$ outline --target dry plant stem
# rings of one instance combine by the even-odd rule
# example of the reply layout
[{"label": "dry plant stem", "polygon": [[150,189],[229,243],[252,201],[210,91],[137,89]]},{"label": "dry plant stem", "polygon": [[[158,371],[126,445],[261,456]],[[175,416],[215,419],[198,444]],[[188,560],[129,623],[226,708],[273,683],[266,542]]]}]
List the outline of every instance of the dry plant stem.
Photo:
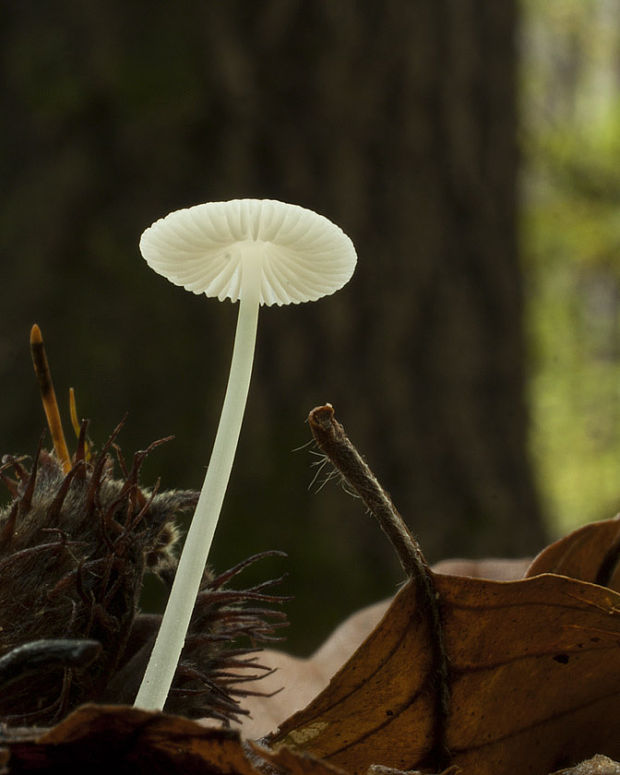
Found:
[{"label": "dry plant stem", "polygon": [[429,588],[433,586],[430,580],[430,569],[420,549],[391,500],[370,469],[346,435],[343,426],[336,420],[333,407],[329,404],[312,410],[309,415],[309,424],[316,442],[321,449],[359,495],[367,507],[376,519],[394,547],[407,577],[429,579]]},{"label": "dry plant stem", "polygon": [[63,467],[64,472],[68,473],[71,468],[71,457],[68,451],[60,417],[57,401],[41,332],[38,324],[33,324],[31,331],[30,340],[31,352],[35,373],[39,384],[43,406],[52,437],[54,449]]},{"label": "dry plant stem", "polygon": [[433,758],[427,765],[439,769],[447,767],[450,759],[445,743],[445,733],[449,709],[448,662],[445,648],[439,600],[434,585],[432,573],[417,542],[408,529],[390,498],[347,436],[343,427],[335,418],[334,408],[329,404],[311,410],[308,420],[314,438],[320,448],[359,496],[375,518],[395,549],[405,573],[414,583],[430,625],[434,650],[435,673],[437,684],[433,689],[439,698],[435,723]]}]

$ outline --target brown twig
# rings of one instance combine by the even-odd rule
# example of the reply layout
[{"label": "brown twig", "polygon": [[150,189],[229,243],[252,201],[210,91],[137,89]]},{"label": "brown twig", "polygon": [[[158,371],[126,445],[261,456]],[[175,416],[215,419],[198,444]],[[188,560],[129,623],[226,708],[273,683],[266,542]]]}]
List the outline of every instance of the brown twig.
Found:
[{"label": "brown twig", "polygon": [[445,742],[445,736],[449,707],[448,660],[445,649],[440,607],[432,572],[416,540],[409,530],[388,495],[347,436],[343,427],[335,418],[334,409],[330,403],[311,410],[308,421],[315,440],[319,447],[358,495],[375,518],[395,549],[406,575],[411,579],[428,618],[434,655],[436,690],[438,696],[434,753],[435,761],[428,764],[441,769],[448,766],[450,758]]}]

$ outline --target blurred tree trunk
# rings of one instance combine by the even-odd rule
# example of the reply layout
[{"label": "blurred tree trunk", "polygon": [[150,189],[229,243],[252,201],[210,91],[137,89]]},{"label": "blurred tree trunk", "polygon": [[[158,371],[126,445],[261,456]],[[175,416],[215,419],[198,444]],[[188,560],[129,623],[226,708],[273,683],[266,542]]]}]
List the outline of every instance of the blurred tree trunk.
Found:
[{"label": "blurred tree trunk", "polygon": [[[101,413],[110,428],[130,403],[129,446],[175,431],[181,445],[157,455],[167,466],[166,485],[200,486],[224,385],[216,370],[226,368],[233,318],[214,301],[195,300],[147,273],[135,250],[140,230],[169,210],[202,201],[249,196],[278,198],[311,207],[337,222],[356,242],[360,263],[351,284],[332,298],[299,308],[265,309],[261,315],[257,363],[238,459],[217,541],[215,561],[219,566],[262,548],[285,548],[294,572],[293,643],[307,648],[321,637],[317,599],[327,622],[393,589],[399,570],[380,534],[355,501],[333,486],[308,495],[309,459],[289,451],[310,437],[303,420],[313,406],[330,400],[355,443],[373,467],[432,560],[448,556],[519,555],[537,550],[544,537],[527,451],[522,288],[516,242],[516,1],[446,0],[205,2],[190,0],[174,11],[168,4],[110,2],[90,5],[65,0],[33,14],[29,3],[13,5],[6,30],[12,143],[28,148],[7,165],[20,194],[5,223],[17,254],[26,256],[7,302],[13,337],[23,336],[34,314],[43,315],[60,342],[72,331],[73,352],[81,352],[81,392],[89,396],[88,414],[100,392]],[[75,374],[75,359],[57,357],[63,368]],[[34,230],[30,225],[33,207],[44,217]],[[58,307],[60,296],[74,300],[65,310]],[[31,289],[33,275],[46,281]]]},{"label": "blurred tree trunk", "polygon": [[[279,312],[268,320],[273,350],[261,357],[261,389],[276,406],[290,404],[290,392],[333,402],[342,421],[392,493],[401,510],[431,555],[516,554],[533,551],[544,538],[527,452],[527,414],[525,401],[522,286],[517,251],[515,53],[515,3],[394,1],[383,4],[316,3],[291,9],[290,3],[271,2],[262,33],[269,49],[292,46],[283,72],[279,56],[255,56],[244,69],[275,89],[261,91],[259,114],[271,118],[258,133],[259,148],[278,148],[277,156],[256,154],[251,162],[259,165],[258,179],[272,179],[278,196],[303,202],[330,215],[354,237],[361,259],[350,291],[309,312],[313,323],[306,334],[294,309],[282,327]],[[232,56],[223,20],[230,22],[234,12],[221,8],[221,52]],[[303,389],[308,360],[319,374]],[[315,385],[327,381],[331,391],[317,394]],[[313,506],[317,511],[326,508],[323,492]],[[240,61],[249,56],[246,49],[237,51]],[[305,360],[296,350],[303,341]]]}]

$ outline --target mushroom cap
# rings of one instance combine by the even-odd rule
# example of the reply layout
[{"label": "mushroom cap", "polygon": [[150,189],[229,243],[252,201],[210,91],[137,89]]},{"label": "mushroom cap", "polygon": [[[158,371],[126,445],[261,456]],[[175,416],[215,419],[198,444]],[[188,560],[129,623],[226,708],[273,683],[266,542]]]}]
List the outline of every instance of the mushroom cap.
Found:
[{"label": "mushroom cap", "polygon": [[346,284],[353,273],[357,259],[352,241],[339,227],[323,216],[303,207],[273,200],[239,199],[230,201],[205,203],[172,212],[145,230],[140,241],[140,251],[150,267],[173,283],[195,293],[236,301],[242,296],[242,275],[245,262],[262,261],[261,284],[259,302],[268,306],[311,301],[334,292]]}]

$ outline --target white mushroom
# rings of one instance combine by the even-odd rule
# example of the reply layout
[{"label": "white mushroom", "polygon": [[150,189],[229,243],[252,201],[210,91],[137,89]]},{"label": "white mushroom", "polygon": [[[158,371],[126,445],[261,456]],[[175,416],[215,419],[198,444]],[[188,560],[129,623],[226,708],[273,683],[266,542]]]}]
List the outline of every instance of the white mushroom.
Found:
[{"label": "white mushroom", "polygon": [[174,283],[196,293],[240,302],[229,380],[213,450],[194,516],[185,543],[158,636],[135,705],[147,709],[163,709],[183,645],[229,479],[246,403],[253,361],[259,305],[281,305],[316,300],[341,288],[352,276],[356,262],[355,247],[341,229],[326,218],[302,207],[271,200],[244,199],[203,204],[173,212],[153,224],[140,238],[140,251],[150,267]]}]

